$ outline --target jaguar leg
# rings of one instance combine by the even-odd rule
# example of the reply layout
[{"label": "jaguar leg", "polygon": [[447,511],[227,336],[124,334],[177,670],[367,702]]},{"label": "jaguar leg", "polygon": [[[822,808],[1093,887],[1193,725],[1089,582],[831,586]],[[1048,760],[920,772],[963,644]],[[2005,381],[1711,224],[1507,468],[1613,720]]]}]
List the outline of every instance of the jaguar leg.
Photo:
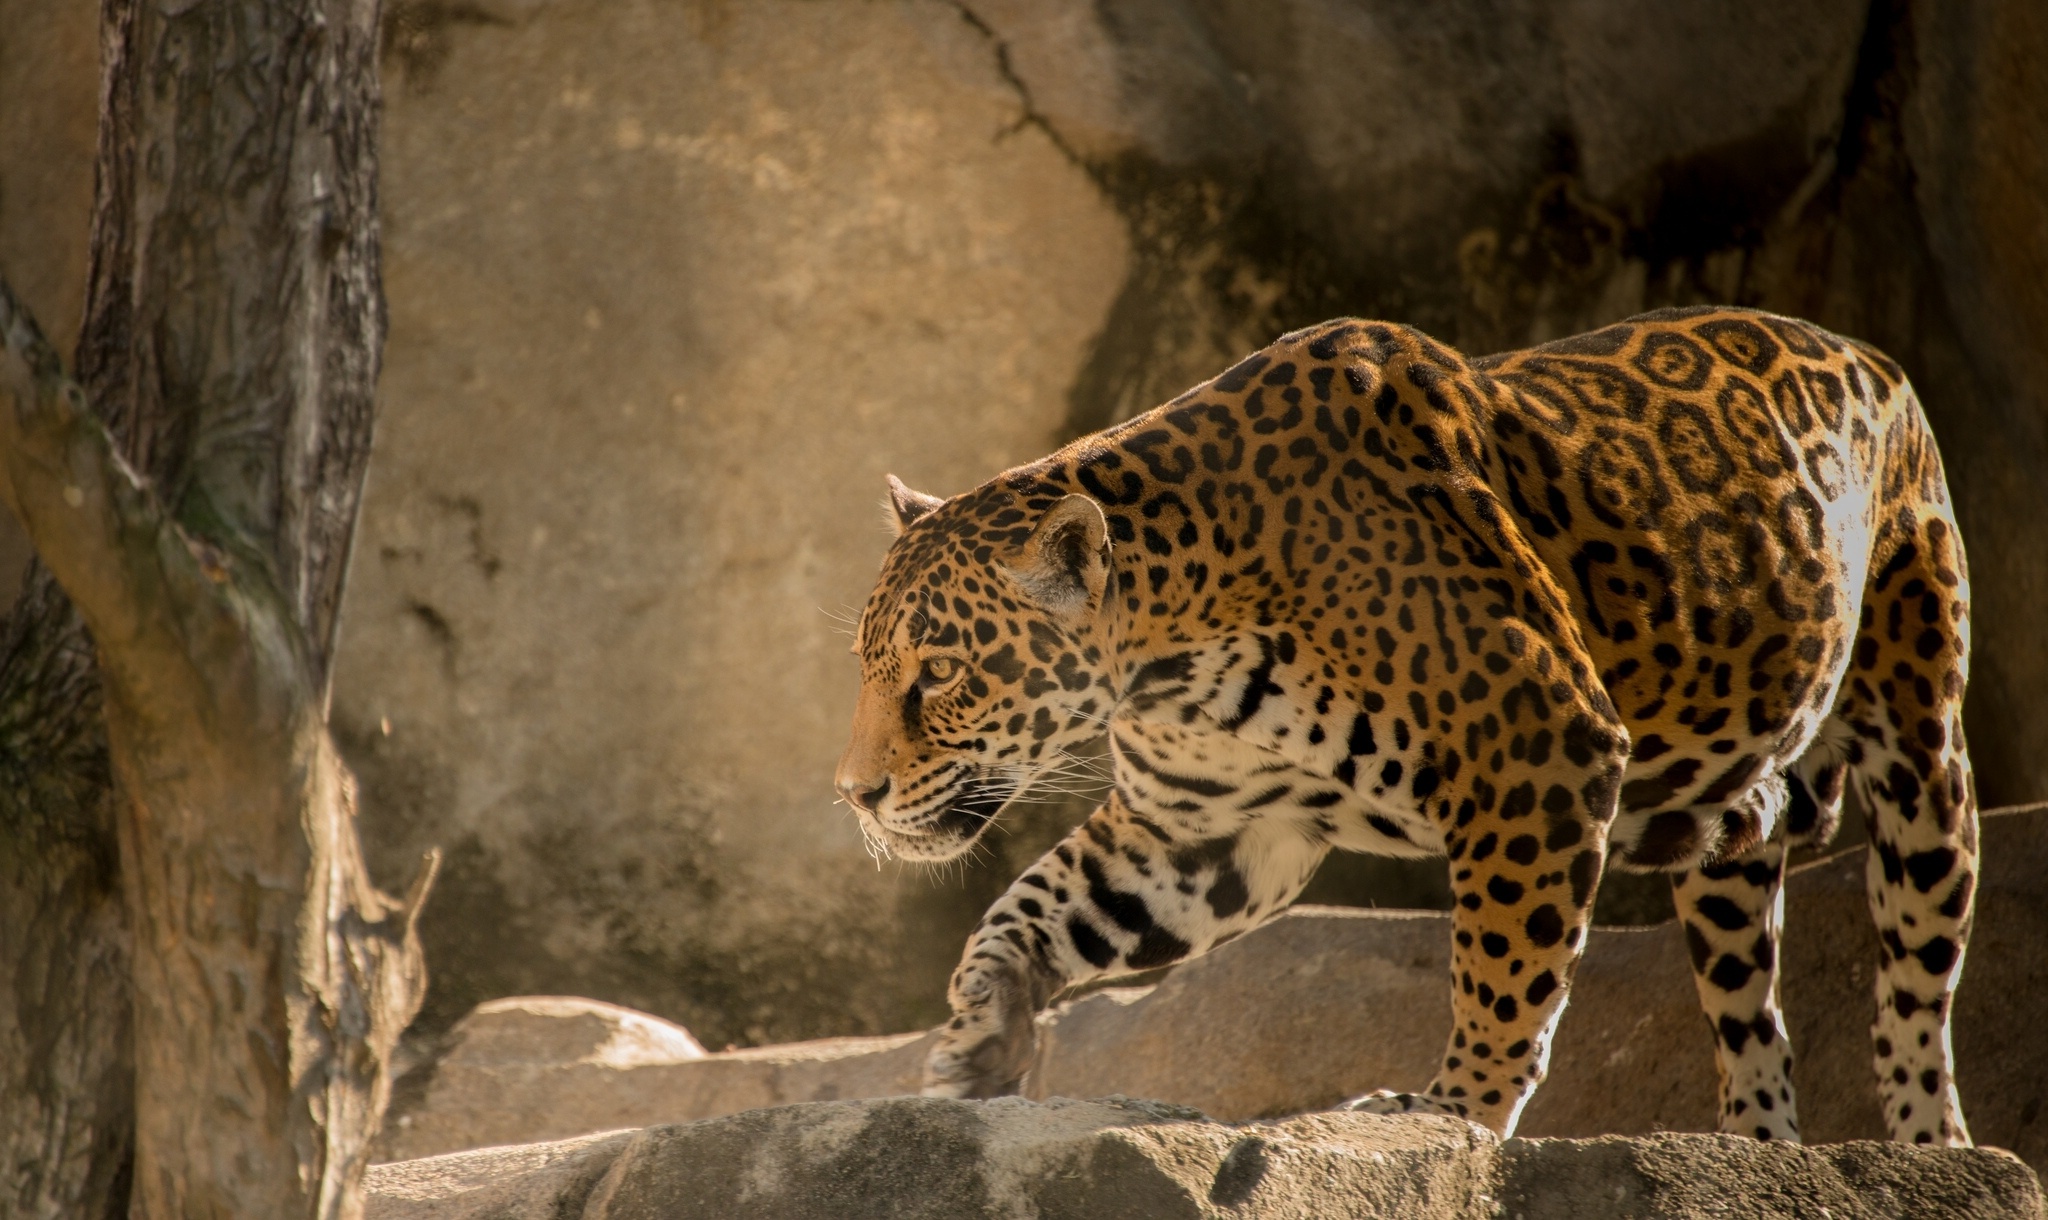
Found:
[{"label": "jaguar leg", "polygon": [[971,937],[948,990],[952,1016],[927,1062],[923,1092],[929,1096],[981,1098],[1017,1093],[1035,1055],[1035,1017],[1060,989],[1093,979],[1169,965],[1200,954],[1270,919],[1300,893],[1329,847],[1283,807],[1237,824],[1228,834],[1180,839],[1154,820],[1134,815],[1117,793],[1029,870],[992,906]]},{"label": "jaguar leg", "polygon": [[1715,1038],[1720,1084],[1719,1128],[1722,1132],[1797,1142],[1799,1134],[1791,1077],[1792,1051],[1779,1001],[1779,954],[1783,924],[1784,841],[1766,841],[1728,859],[1705,863],[1672,875],[1674,899],[1683,924],[1701,1004]]},{"label": "jaguar leg", "polygon": [[1880,1100],[1894,1141],[1964,1147],[1971,1143],[1953,1078],[1950,1021],[1971,925],[1978,868],[1978,812],[1961,716],[1968,652],[1967,583],[1953,525],[1935,516],[1919,522],[1903,511],[1880,532],[1882,562],[1865,591],[1861,627],[1848,680],[1835,712],[1855,733],[1849,760],[1871,816],[1866,893],[1882,947],[1876,981],[1877,1014],[1872,1034]]},{"label": "jaguar leg", "polygon": [[1546,1073],[1552,1038],[1583,950],[1628,746],[1625,734],[1583,712],[1544,712],[1545,723],[1522,722],[1510,750],[1481,761],[1427,768],[1415,785],[1444,829],[1455,903],[1452,914],[1453,1028],[1441,1068],[1422,1094],[1378,1093],[1351,1103],[1351,1108],[1384,1114],[1420,1110],[1457,1114],[1507,1137]]},{"label": "jaguar leg", "polygon": [[[1825,848],[1839,829],[1847,783],[1847,764],[1841,748],[1832,743],[1826,748],[1814,747],[1785,771],[1788,799],[1785,811],[1785,836],[1788,847],[1806,846],[1818,849]],[[1839,725],[1839,721],[1832,718],[1823,725],[1832,733]]]}]

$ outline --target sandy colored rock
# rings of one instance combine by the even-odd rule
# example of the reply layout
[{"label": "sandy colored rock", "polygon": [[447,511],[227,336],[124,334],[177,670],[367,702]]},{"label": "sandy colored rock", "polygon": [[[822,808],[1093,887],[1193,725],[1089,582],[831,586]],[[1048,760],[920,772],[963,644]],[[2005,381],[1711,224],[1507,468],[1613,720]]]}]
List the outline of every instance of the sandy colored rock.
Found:
[{"label": "sandy colored rock", "polygon": [[400,1161],[495,1145],[525,1144],[620,1128],[640,1127],[797,1102],[896,1096],[916,1093],[930,1034],[825,1039],[706,1055],[686,1030],[640,1013],[570,997],[518,997],[482,1005],[454,1028],[447,1051],[407,1084],[412,1093],[425,1092],[424,1103],[397,1101],[379,1145],[378,1160]]},{"label": "sandy colored rock", "polygon": [[[1041,1063],[1026,1083],[1029,1097],[1156,1096],[1232,1122],[1319,1110],[1378,1087],[1419,1088],[1435,1069],[1449,1021],[1447,917],[1431,913],[1300,908],[1143,988],[1109,988],[1050,1012],[1041,1021]],[[473,1048],[466,1031],[490,1029],[481,1012],[460,1026],[455,1050],[438,1064],[422,1101],[398,1117],[381,1155],[389,1159],[621,1127],[706,1118],[784,1102],[913,1094],[929,1036],[826,1040],[626,1068],[535,1054],[517,1060]],[[1595,930],[1553,1053],[1550,1078],[1526,1111],[1519,1134],[1534,1137],[1714,1130],[1716,1089],[1711,1037],[1701,1017],[1678,925]],[[2048,808],[1987,816],[1977,923],[1953,1032],[1967,1117],[1978,1142],[2011,1149],[2037,1168],[2048,1166],[2048,1126],[2039,1121],[2048,1084],[2048,1041],[2034,1037],[2033,1014],[2048,1002],[2048,910],[2037,901],[2039,877],[2048,874]],[[1796,870],[1788,882],[1785,986],[1803,1131],[1811,1142],[1883,1138],[1870,1068],[1871,972],[1878,948],[1863,902],[1864,849],[1852,849]],[[563,1037],[535,1034],[531,1046],[559,1046]]]},{"label": "sandy colored rock", "polygon": [[1426,1085],[1440,1057],[1450,1021],[1448,920],[1440,914],[1301,907],[1202,958],[1185,964],[1145,993],[1089,995],[1054,1014],[1041,1031],[1041,1061],[1026,1082],[1028,1096],[1088,1096],[1109,1092],[1169,1098],[1227,1120],[1245,1120],[1324,1108],[1379,1087],[1412,1090]]},{"label": "sandy colored rock", "polygon": [[459,1049],[444,1066],[458,1062],[479,1067],[582,1063],[618,1068],[693,1061],[704,1058],[706,1053],[687,1030],[644,1013],[579,997],[515,997],[481,1004],[457,1028]]},{"label": "sandy colored rock", "polygon": [[392,316],[375,457],[349,593],[334,712],[365,780],[367,833],[392,865],[435,843],[450,854],[423,931],[436,980],[425,1023],[443,1028],[481,999],[538,991],[595,995],[679,1020],[715,1046],[911,1028],[936,1021],[952,951],[926,928],[968,929],[992,889],[933,888],[922,873],[875,869],[829,782],[857,679],[842,620],[864,595],[889,539],[879,507],[886,471],[947,494],[1059,444],[1070,384],[1123,276],[1124,227],[1088,177],[1038,129],[1014,130],[1014,101],[982,36],[939,0],[885,5],[768,0],[740,5],[488,4],[464,7],[396,2],[384,132],[386,280]]},{"label": "sandy colored rock", "polygon": [[919,1099],[811,1104],[564,1143],[493,1149],[372,1168],[368,1220],[691,1220],[742,1216],[766,1220],[962,1220],[976,1217],[1145,1220],[1215,1217],[1309,1220],[1338,1216],[1399,1216],[1407,1220],[1552,1220],[1739,1220],[1802,1216],[1935,1220],[2037,1220],[2042,1204],[2038,1181],[2024,1165],[2004,1154],[1865,1143],[1809,1148],[1718,1136],[1497,1141],[1479,1128],[1449,1118],[1320,1114],[1274,1124],[1224,1126],[1185,1108],[1114,1098],[1099,1102],[1002,1100],[984,1103]]},{"label": "sandy colored rock", "polygon": [[1945,1217],[2031,1217],[2043,1207],[2038,1177],[2008,1153],[1980,1149],[1932,1150],[1874,1141],[1798,1146],[1730,1136],[1662,1135],[1632,1138],[1512,1140],[1503,1145],[1502,1172],[1494,1188],[1500,1216],[1523,1220],[1786,1220],[1796,1217],[1891,1220]]}]

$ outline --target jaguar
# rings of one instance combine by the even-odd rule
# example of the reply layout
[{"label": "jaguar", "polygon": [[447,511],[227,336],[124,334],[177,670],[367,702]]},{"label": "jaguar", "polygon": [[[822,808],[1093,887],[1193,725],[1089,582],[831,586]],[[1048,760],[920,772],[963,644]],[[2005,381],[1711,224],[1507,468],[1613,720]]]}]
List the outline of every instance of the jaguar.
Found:
[{"label": "jaguar", "polygon": [[1970,1142],[1953,1077],[1949,1020],[1973,917],[1978,814],[1961,717],[1969,654],[1967,569],[1940,458],[1922,406],[1898,364],[1872,347],[1791,318],[1727,307],[1650,312],[1590,333],[1474,360],[1408,326],[1344,318],[1291,333],[1167,404],[945,500],[887,480],[896,536],[857,624],[860,691],[836,782],[873,846],[912,861],[948,861],[969,850],[1009,803],[1104,738],[1113,781],[1099,807],[1007,889],[974,930],[947,992],[952,1012],[925,1066],[927,1094],[976,1098],[1017,1092],[1035,1056],[1034,1015],[1075,984],[1184,962],[1253,929],[1289,905],[1332,850],[1442,859],[1450,875],[1452,1028],[1436,1076],[1419,1093],[1375,1092],[1347,1104],[1370,1113],[1450,1113],[1509,1136],[1544,1075],[1605,869],[1668,872],[1718,1063],[1720,1129],[1768,1140],[1800,1136],[1779,970],[1787,849],[1830,840],[1853,786],[1869,827],[1868,904],[1880,937],[1872,1047],[1881,1107],[1893,1139],[1952,1147]]}]

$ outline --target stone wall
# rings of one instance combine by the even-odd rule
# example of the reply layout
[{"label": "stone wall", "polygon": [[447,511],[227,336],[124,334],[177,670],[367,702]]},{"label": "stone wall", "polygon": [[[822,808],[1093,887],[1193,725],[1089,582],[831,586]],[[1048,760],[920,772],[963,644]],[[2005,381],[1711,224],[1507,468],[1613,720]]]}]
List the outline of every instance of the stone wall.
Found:
[{"label": "stone wall", "polygon": [[427,929],[439,985],[429,1020],[504,992],[575,991],[682,1017],[716,1046],[827,1031],[896,1029],[926,1021],[990,878],[944,883],[869,862],[829,780],[856,683],[845,631],[888,541],[879,506],[885,471],[950,492],[1060,441],[1065,395],[1119,287],[1128,241],[1115,211],[1040,130],[1023,128],[979,35],[946,6],[787,3],[711,6],[569,3],[485,12],[421,5],[393,9],[385,140],[387,276],[393,321],[374,474],[349,597],[335,713],[368,789],[371,834],[394,860],[440,842],[452,865]]},{"label": "stone wall", "polygon": [[[712,1046],[914,1028],[937,1017],[945,973],[979,908],[1073,810],[1031,813],[983,859],[936,876],[870,864],[828,783],[855,680],[835,618],[859,604],[887,540],[877,507],[884,470],[946,494],[1163,398],[1291,326],[1345,312],[1408,320],[1475,352],[1544,339],[1659,305],[1723,299],[1801,314],[1883,345],[1913,373],[1942,439],[1975,568],[1978,658],[1968,715],[1987,804],[2048,796],[2048,491],[2048,35],[2048,11],[2030,0],[1728,0],[1673,9],[1609,0],[1403,5],[1374,0],[1127,0],[1085,7],[1034,0],[614,0],[393,0],[387,13],[384,179],[390,332],[378,445],[343,627],[335,719],[365,786],[365,833],[388,884],[430,843],[450,853],[424,932],[436,980],[423,1026],[438,1030],[480,999],[521,992],[594,995],[681,1020]],[[93,7],[79,0],[0,0],[0,261],[60,335],[76,327],[90,183]],[[1413,875],[1340,863],[1317,884],[1317,899],[1413,896]],[[0,566],[21,562],[4,521]]]}]

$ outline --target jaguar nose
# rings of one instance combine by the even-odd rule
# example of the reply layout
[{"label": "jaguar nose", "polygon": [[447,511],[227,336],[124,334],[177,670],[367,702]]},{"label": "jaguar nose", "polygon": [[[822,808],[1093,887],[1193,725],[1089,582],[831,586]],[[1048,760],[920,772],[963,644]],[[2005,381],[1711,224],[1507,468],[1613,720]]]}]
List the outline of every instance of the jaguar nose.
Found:
[{"label": "jaguar nose", "polygon": [[836,786],[847,801],[858,809],[870,813],[874,813],[878,804],[890,790],[891,782],[886,776],[876,787],[867,787],[859,781],[842,781]]}]

